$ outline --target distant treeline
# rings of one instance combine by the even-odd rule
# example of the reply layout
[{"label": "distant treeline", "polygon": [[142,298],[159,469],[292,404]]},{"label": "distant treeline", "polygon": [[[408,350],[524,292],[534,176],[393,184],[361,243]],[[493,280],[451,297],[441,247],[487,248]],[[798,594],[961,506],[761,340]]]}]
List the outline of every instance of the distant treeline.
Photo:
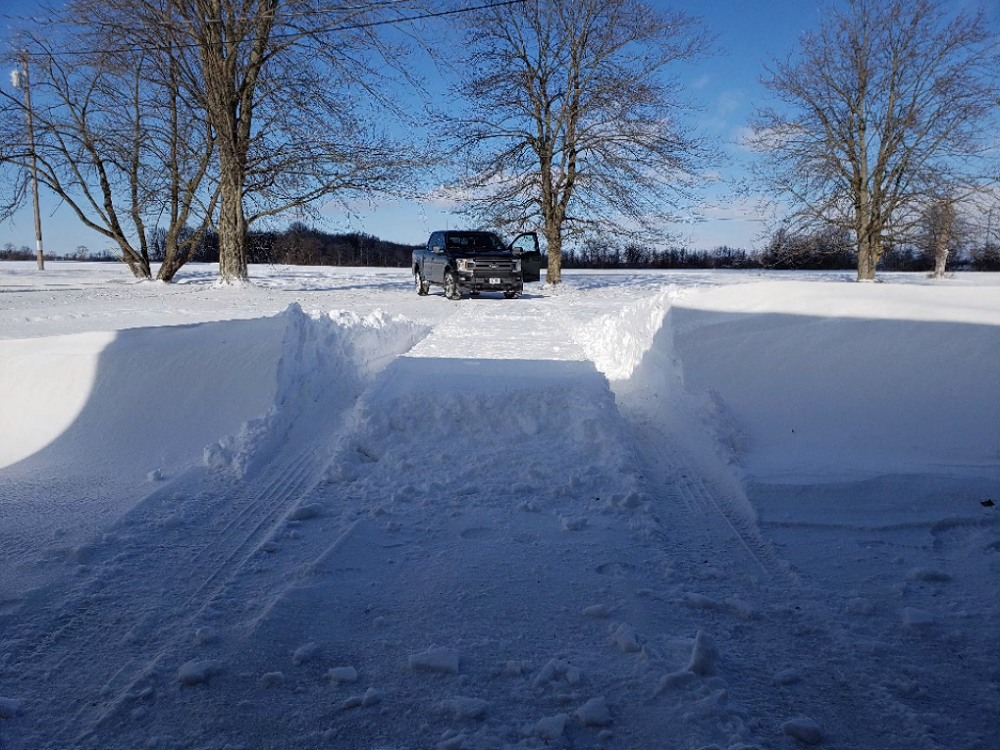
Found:
[{"label": "distant treeline", "polygon": [[[793,234],[781,230],[775,233],[763,250],[755,251],[723,246],[710,250],[694,250],[681,247],[657,248],[635,243],[589,240],[578,247],[563,250],[563,267],[570,269],[766,269],[789,270],[855,270],[857,262],[849,236],[837,233]],[[403,267],[410,265],[413,246],[385,240],[361,232],[330,234],[295,222],[285,231],[257,231],[250,234],[250,263],[286,265]],[[933,252],[910,245],[884,247],[879,263],[880,271],[930,272],[934,267]],[[1000,272],[1000,244],[987,244],[956,250],[949,257],[948,270]],[[218,235],[208,231],[192,252],[191,262],[217,263],[219,256]],[[66,255],[47,253],[46,258],[53,260],[115,261],[117,257],[109,251],[94,254],[84,246],[78,246],[74,252]],[[8,242],[0,252],[0,260],[34,260],[35,252],[25,246],[18,248]],[[155,230],[150,233],[147,243],[151,262],[161,262],[164,253],[163,232]]]},{"label": "distant treeline", "polygon": [[[563,251],[563,267],[587,269],[760,269],[787,270],[856,270],[857,258],[849,235],[837,233],[796,234],[781,230],[776,232],[762,250],[752,251],[722,245],[711,250],[693,250],[685,248],[655,248],[633,243],[622,244],[590,239],[579,247]],[[910,244],[883,247],[878,267],[882,271],[929,272],[936,266],[933,250]],[[949,255],[947,267],[949,271],[1000,271],[1000,245],[990,244],[957,249]]]}]

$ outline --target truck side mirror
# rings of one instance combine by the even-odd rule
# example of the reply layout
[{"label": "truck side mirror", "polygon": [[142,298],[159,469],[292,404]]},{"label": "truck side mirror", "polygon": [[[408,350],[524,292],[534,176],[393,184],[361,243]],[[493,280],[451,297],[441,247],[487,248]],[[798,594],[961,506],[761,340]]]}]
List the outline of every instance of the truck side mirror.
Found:
[{"label": "truck side mirror", "polygon": [[434,245],[431,249],[432,254],[433,253],[440,253],[442,252],[442,248],[438,245]]}]

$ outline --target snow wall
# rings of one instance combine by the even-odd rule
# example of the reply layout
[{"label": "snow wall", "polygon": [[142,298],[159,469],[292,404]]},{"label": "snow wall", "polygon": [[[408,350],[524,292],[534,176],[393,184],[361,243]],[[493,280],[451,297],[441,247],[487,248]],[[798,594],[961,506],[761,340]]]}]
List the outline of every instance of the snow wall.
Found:
[{"label": "snow wall", "polygon": [[0,405],[0,542],[14,565],[50,542],[69,549],[119,519],[171,475],[194,466],[228,467],[241,474],[269,461],[295,428],[297,449],[358,396],[366,381],[426,334],[427,328],[405,319],[376,312],[368,316],[337,312],[308,315],[295,304],[280,315],[268,318],[31,339],[0,341],[0,387],[5,395]]},{"label": "snow wall", "polygon": [[852,481],[886,474],[963,473],[1000,481],[1000,399],[996,390],[1000,361],[1000,306],[990,305],[989,291],[972,294],[960,287],[900,286],[781,281],[748,284],[695,293],[668,290],[598,321],[577,333],[589,355],[608,378],[624,407],[668,420],[676,415],[664,405],[697,399],[702,423],[717,440],[717,450],[728,462],[741,465],[750,479],[760,481]]}]

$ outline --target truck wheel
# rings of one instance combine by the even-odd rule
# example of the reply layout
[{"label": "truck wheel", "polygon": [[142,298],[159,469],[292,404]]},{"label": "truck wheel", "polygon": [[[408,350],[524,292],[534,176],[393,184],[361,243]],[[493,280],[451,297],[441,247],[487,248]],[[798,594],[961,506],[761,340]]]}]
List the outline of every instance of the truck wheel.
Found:
[{"label": "truck wheel", "polygon": [[461,297],[461,292],[458,285],[458,281],[453,271],[447,271],[444,276],[444,292],[446,297],[450,300],[459,300]]},{"label": "truck wheel", "polygon": [[503,294],[506,299],[513,299],[521,296],[521,292],[517,291],[504,291]]},{"label": "truck wheel", "polygon": [[417,294],[421,296],[426,296],[429,292],[429,288],[430,284],[424,278],[422,273],[419,269],[414,271],[414,281]]}]

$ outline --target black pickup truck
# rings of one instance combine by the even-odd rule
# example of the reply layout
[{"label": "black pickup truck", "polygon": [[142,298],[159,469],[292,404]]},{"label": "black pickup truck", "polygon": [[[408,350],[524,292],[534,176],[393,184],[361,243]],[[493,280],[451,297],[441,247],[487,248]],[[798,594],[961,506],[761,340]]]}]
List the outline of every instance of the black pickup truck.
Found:
[{"label": "black pickup truck", "polygon": [[431,283],[442,286],[447,299],[458,300],[466,290],[474,295],[489,291],[500,291],[509,299],[520,296],[524,282],[539,281],[542,259],[536,233],[521,234],[508,246],[494,232],[482,231],[442,230],[431,234],[426,246],[413,251],[412,267],[416,292],[421,296],[429,294]]}]

